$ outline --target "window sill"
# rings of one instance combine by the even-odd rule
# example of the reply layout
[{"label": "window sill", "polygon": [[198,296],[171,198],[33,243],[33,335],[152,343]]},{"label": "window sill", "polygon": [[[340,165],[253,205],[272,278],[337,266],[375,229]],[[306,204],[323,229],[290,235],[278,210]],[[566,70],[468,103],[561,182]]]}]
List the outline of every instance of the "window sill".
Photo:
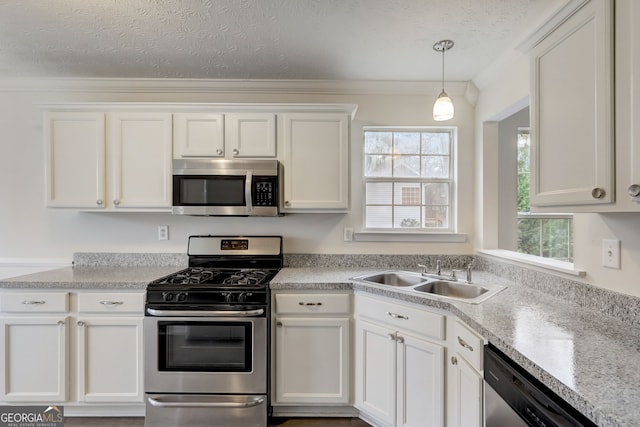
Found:
[{"label": "window sill", "polygon": [[477,250],[478,253],[516,262],[517,263],[541,268],[578,277],[583,277],[586,275],[586,271],[580,270],[575,268],[573,263],[566,262],[555,260],[519,253],[512,251],[497,249],[488,250],[488,249]]},{"label": "window sill", "polygon": [[398,232],[361,232],[353,234],[353,240],[359,242],[428,242],[451,243],[464,243],[468,241],[468,235],[463,233],[420,233]]}]

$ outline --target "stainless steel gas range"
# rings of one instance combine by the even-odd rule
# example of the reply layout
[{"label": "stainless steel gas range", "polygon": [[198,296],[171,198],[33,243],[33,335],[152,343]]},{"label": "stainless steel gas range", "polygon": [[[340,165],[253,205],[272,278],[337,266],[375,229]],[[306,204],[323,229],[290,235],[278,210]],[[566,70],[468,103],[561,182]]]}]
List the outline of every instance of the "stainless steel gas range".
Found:
[{"label": "stainless steel gas range", "polygon": [[144,347],[145,359],[145,373],[144,378],[146,409],[145,425],[149,427],[180,426],[263,427],[267,425],[269,402],[268,396],[269,312],[269,282],[282,266],[282,238],[278,236],[190,236],[188,245],[189,267],[150,283],[147,288]]}]

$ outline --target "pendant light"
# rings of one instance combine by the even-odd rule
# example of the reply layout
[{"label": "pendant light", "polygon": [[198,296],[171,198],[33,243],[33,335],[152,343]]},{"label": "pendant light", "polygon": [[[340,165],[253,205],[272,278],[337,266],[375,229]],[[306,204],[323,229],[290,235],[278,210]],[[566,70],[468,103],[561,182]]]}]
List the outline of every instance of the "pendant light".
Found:
[{"label": "pendant light", "polygon": [[433,118],[437,121],[444,121],[453,118],[454,114],[454,105],[444,89],[444,56],[445,52],[454,46],[454,42],[451,40],[441,40],[433,45],[433,49],[438,52],[442,52],[442,90],[435,103],[433,109]]}]

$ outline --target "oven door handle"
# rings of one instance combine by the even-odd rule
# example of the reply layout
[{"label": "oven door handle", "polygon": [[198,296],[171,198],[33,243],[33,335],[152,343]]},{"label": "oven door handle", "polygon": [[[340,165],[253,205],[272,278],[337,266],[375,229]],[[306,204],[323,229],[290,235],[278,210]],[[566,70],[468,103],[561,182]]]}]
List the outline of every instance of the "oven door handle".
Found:
[{"label": "oven door handle", "polygon": [[163,408],[249,408],[257,406],[265,402],[265,397],[249,397],[248,400],[240,402],[217,402],[213,400],[208,402],[198,401],[173,400],[171,396],[161,396],[159,397],[147,397],[148,402],[154,407]]},{"label": "oven door handle", "polygon": [[147,308],[147,314],[158,317],[256,317],[264,314],[264,309],[262,308],[250,310],[222,311],[191,310],[160,310],[151,308]]}]

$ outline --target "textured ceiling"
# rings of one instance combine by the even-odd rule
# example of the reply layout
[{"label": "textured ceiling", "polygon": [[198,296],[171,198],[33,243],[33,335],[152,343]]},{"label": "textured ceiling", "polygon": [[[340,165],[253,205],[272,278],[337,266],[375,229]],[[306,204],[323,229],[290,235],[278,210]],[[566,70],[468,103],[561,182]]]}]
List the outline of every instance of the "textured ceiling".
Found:
[{"label": "textured ceiling", "polygon": [[502,52],[510,48],[545,18],[566,4],[568,0],[0,0],[0,77],[115,77],[138,78],[290,79],[438,81],[441,76],[441,55],[432,50],[433,43],[446,37],[455,41],[455,47],[445,56],[446,80],[470,80]]}]

